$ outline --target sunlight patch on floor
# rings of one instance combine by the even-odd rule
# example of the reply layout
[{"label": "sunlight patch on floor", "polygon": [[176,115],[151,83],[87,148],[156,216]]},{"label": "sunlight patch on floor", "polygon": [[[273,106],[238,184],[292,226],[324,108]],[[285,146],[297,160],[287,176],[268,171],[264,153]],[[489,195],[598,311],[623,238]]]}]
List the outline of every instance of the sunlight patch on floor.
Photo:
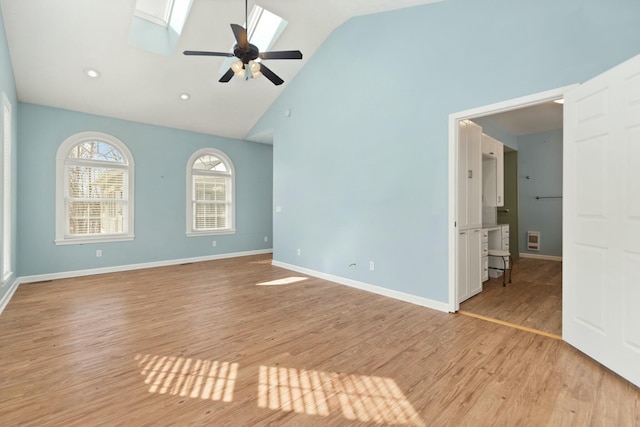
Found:
[{"label": "sunlight patch on floor", "polygon": [[259,371],[258,406],[262,408],[315,415],[327,416],[334,411],[339,411],[346,419],[387,424],[412,426],[423,425],[422,420],[394,381],[390,378],[289,368],[261,366]]},{"label": "sunlight patch on floor", "polygon": [[255,284],[258,286],[273,286],[290,284],[308,280],[308,278],[306,277],[287,277],[289,278],[278,279],[266,282],[262,282]]},{"label": "sunlight patch on floor", "polygon": [[233,392],[237,376],[238,364],[234,363],[206,360],[167,356],[137,355],[136,359],[141,369],[141,375],[145,377],[145,383],[149,385],[149,392],[153,393],[177,395],[185,397],[227,402],[231,402],[233,398]]}]

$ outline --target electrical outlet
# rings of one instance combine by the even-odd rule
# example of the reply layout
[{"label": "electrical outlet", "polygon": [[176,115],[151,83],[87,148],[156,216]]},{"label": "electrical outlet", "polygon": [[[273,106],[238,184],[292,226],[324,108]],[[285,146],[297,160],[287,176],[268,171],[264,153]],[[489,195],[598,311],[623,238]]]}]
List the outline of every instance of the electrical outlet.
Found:
[{"label": "electrical outlet", "polygon": [[375,265],[374,261],[370,261],[369,264],[369,269],[370,271],[374,271],[375,269]]},{"label": "electrical outlet", "polygon": [[268,242],[268,236],[264,236],[264,242]]},{"label": "electrical outlet", "polygon": [[102,250],[98,249],[97,251],[96,249],[96,257],[101,257],[102,255]]},{"label": "electrical outlet", "polygon": [[217,246],[217,242],[215,241],[216,240],[212,241],[212,247],[216,247]]},{"label": "electrical outlet", "polygon": [[301,254],[301,250],[299,247],[297,250],[297,255],[300,256]]},{"label": "electrical outlet", "polygon": [[276,212],[279,213],[283,210],[282,209],[281,206],[276,206]]}]

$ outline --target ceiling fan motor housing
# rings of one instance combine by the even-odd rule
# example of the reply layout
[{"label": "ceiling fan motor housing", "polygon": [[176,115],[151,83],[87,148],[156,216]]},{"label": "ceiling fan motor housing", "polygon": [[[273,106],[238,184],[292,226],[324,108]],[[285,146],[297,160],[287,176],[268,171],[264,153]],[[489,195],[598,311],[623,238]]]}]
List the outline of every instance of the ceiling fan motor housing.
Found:
[{"label": "ceiling fan motor housing", "polygon": [[238,58],[245,64],[246,64],[250,61],[257,59],[259,55],[259,50],[256,46],[252,44],[248,44],[248,49],[245,49],[237,44],[234,47],[234,55]]}]

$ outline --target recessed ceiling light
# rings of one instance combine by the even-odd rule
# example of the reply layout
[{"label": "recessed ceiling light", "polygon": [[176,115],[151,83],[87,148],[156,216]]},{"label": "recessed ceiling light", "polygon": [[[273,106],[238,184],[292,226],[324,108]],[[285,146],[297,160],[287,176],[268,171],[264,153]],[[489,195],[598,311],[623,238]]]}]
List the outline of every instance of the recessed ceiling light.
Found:
[{"label": "recessed ceiling light", "polygon": [[564,104],[564,100],[565,99],[562,98],[554,100],[554,102],[560,104]]},{"label": "recessed ceiling light", "polygon": [[187,101],[185,100],[189,100],[191,97],[192,96],[188,93],[182,93],[180,96],[181,99]]},{"label": "recessed ceiling light", "polygon": [[100,73],[98,70],[89,68],[90,69],[85,69],[85,74],[90,77],[92,78],[96,78],[100,77],[101,74]]}]

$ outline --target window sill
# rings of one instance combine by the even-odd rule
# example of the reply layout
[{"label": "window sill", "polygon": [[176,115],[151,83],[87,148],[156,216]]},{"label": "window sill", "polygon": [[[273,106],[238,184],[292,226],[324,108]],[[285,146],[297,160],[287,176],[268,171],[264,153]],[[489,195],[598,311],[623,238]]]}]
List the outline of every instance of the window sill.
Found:
[{"label": "window sill", "polygon": [[226,229],[222,230],[217,230],[195,231],[188,231],[186,234],[187,237],[210,236],[213,235],[224,235],[235,234],[237,230],[233,229]]},{"label": "window sill", "polygon": [[66,245],[85,244],[100,243],[115,242],[130,241],[134,240],[134,235],[127,235],[125,236],[111,236],[99,237],[97,236],[89,237],[58,239],[54,240],[56,245]]}]

